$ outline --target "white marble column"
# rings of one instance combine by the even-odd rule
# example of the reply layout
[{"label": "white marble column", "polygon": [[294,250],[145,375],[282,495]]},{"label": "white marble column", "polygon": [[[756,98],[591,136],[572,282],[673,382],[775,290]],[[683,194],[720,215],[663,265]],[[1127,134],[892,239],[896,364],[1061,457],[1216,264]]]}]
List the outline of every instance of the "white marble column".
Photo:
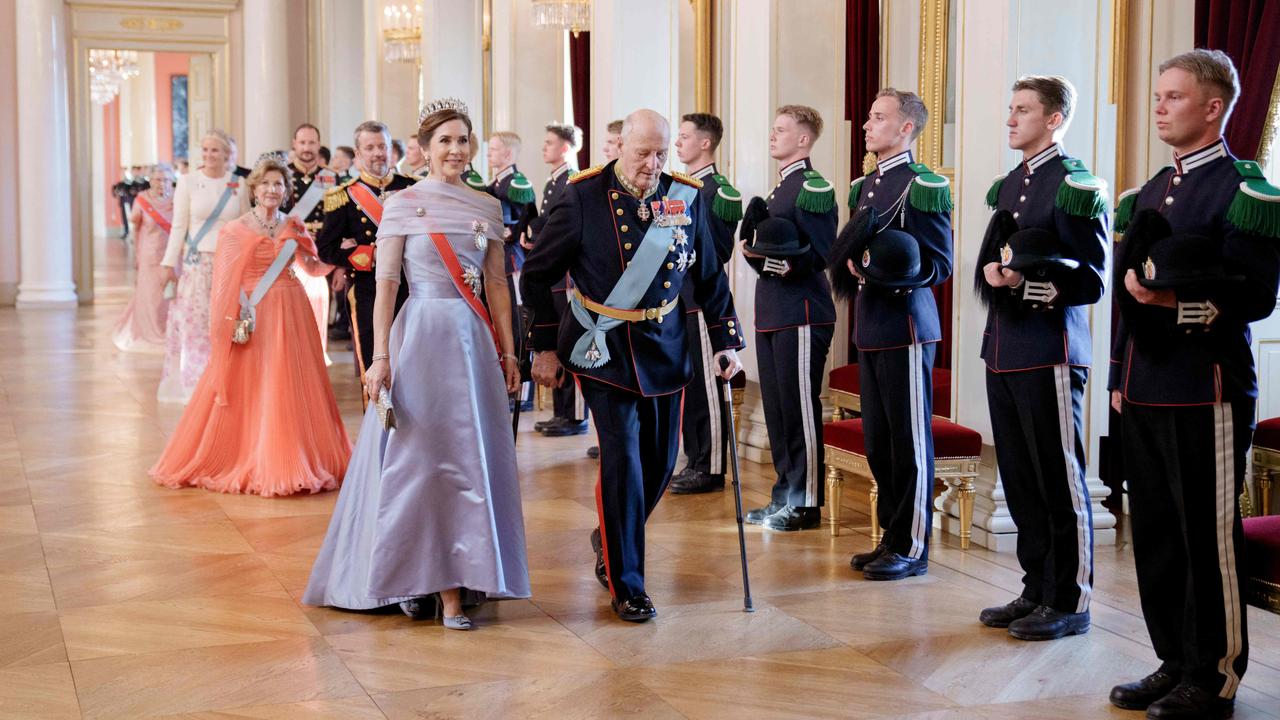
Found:
[{"label": "white marble column", "polygon": [[61,307],[74,305],[77,299],[72,274],[71,197],[66,188],[66,177],[70,169],[69,151],[68,68],[67,32],[62,0],[16,0],[16,54],[22,65],[17,77],[18,115],[18,164],[22,182],[17,183],[20,210],[19,227],[20,268],[17,307],[22,308]]},{"label": "white marble column", "polygon": [[157,107],[154,53],[145,52],[138,55],[138,75],[121,84],[120,91],[120,115],[119,140],[121,151],[121,164],[126,166],[155,164],[159,158],[157,142]]},{"label": "white marble column", "polygon": [[679,79],[679,3],[686,0],[651,0],[643,3],[630,0],[596,0],[593,4],[591,36],[591,125],[598,135],[609,122],[642,108],[653,109],[675,122],[681,113]]},{"label": "white marble column", "polygon": [[243,0],[244,137],[239,138],[239,165],[250,166],[261,153],[287,148],[291,138],[289,95],[284,86],[289,80],[288,44],[284,33],[290,25],[287,4],[278,0]]},{"label": "white marble column", "polygon": [[[484,101],[483,82],[483,45],[482,0],[423,0],[424,26],[422,44],[422,63],[424,102],[449,97],[459,98],[467,103],[474,130],[478,136],[483,134]],[[527,68],[526,72],[538,72],[533,68]]]},{"label": "white marble column", "polygon": [[339,145],[352,145],[354,128],[373,115],[366,115],[364,58],[366,54],[364,29],[365,15],[363,4],[349,0],[320,0],[312,6],[315,13],[315,35],[317,45],[310,54],[315,72],[313,108],[315,108],[314,121],[320,128],[325,144],[331,147]]}]

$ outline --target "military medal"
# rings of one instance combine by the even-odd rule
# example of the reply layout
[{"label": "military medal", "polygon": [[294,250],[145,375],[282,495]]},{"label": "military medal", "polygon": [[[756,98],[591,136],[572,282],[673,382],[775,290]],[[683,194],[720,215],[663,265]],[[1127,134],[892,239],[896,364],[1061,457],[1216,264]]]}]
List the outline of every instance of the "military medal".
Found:
[{"label": "military medal", "polygon": [[696,251],[681,251],[677,257],[676,265],[680,272],[686,272],[696,261]]},{"label": "military medal", "polygon": [[1151,257],[1148,257],[1142,266],[1143,270],[1144,278],[1148,280],[1154,280],[1157,274],[1156,267]]},{"label": "military medal", "polygon": [[673,231],[672,236],[675,242],[679,246],[685,246],[687,243],[687,235],[682,227],[676,227]]},{"label": "military medal", "polygon": [[483,251],[486,249],[488,241],[486,234],[488,227],[486,222],[479,220],[474,220],[472,224],[472,231],[474,235],[474,245],[477,250]]},{"label": "military medal", "polygon": [[648,207],[642,202],[641,202],[637,211],[637,214],[641,221],[644,222],[648,221],[650,217],[650,213]]},{"label": "military medal", "polygon": [[1002,266],[1008,266],[1013,258],[1013,252],[1011,247],[1007,242],[1000,250],[1000,261]]},{"label": "military medal", "polygon": [[469,264],[463,266],[463,271],[462,280],[468,286],[475,297],[479,298],[481,291],[481,272],[479,268]]}]

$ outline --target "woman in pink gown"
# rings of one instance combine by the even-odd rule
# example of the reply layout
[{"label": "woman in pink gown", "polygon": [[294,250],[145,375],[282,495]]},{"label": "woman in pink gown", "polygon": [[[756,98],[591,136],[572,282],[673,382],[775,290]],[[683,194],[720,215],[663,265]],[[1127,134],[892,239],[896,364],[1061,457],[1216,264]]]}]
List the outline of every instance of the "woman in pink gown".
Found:
[{"label": "woman in pink gown", "polygon": [[134,295],[113,331],[113,342],[121,351],[163,353],[165,348],[165,333],[169,302],[163,292],[171,277],[169,269],[161,265],[172,227],[174,175],[171,166],[162,164],[155,166],[150,176],[150,190],[137,195],[128,221],[133,225],[137,239],[135,249],[136,271]]},{"label": "woman in pink gown", "polygon": [[[288,168],[273,156],[267,156],[247,179],[258,206],[222,228],[217,241],[211,305],[211,353],[209,362],[166,449],[149,474],[158,483],[172,488],[197,487],[219,492],[257,494],[264,497],[335,490],[346,470],[351,449],[326,371],[311,307],[294,267],[313,275],[329,271],[317,257],[314,242],[297,220],[287,218],[278,210],[288,184]],[[256,293],[261,296],[254,309],[253,329],[243,344],[234,339],[244,303],[252,303]],[[284,268],[261,293],[255,292],[277,257],[288,251],[288,240],[297,243]]]}]

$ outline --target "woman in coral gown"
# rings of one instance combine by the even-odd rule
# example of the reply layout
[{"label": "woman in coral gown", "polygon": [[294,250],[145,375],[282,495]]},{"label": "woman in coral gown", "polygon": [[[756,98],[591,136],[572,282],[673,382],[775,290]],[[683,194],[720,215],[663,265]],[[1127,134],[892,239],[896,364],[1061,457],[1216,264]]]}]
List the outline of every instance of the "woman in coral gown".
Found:
[{"label": "woman in coral gown", "polygon": [[134,202],[129,221],[134,227],[137,240],[135,248],[136,271],[134,295],[113,331],[113,342],[120,350],[128,352],[164,352],[166,323],[169,301],[165,296],[164,290],[171,277],[169,269],[161,265],[167,246],[173,219],[173,193],[175,177],[169,164],[158,164],[150,174],[150,189],[138,195]]},{"label": "woman in coral gown", "polygon": [[[464,630],[472,626],[462,609],[465,601],[528,597],[530,593],[518,477],[507,397],[520,386],[520,372],[513,348],[509,292],[504,271],[501,210],[496,198],[465,185],[460,178],[469,158],[470,121],[458,101],[448,101],[421,122],[417,138],[429,156],[429,177],[389,198],[377,236],[374,356],[364,379],[371,400],[344,485],[303,599],[304,603],[359,610],[398,604],[412,618],[424,615],[424,596],[438,596],[445,627]],[[387,432],[380,423],[375,400],[385,389],[394,405],[395,426]],[[408,300],[392,322],[402,267],[410,289]],[[492,322],[478,298],[482,286],[488,299]]]},{"label": "woman in coral gown", "polygon": [[[288,219],[278,210],[288,185],[288,170],[282,160],[267,155],[247,179],[257,207],[222,228],[217,242],[211,305],[211,354],[209,364],[164,452],[149,474],[160,484],[175,488],[191,486],[220,492],[257,494],[266,497],[336,489],[346,469],[351,449],[326,371],[309,302],[291,264],[313,275],[329,268],[317,259],[314,242],[297,220]],[[242,345],[234,339],[244,303],[251,303],[260,282],[290,239],[297,244],[291,258],[253,307],[253,330]]]}]

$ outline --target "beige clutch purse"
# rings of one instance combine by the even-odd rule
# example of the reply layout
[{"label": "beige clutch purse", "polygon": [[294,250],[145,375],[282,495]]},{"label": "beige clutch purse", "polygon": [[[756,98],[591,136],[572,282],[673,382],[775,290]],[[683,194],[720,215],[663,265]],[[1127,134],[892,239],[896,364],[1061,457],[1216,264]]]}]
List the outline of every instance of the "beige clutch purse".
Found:
[{"label": "beige clutch purse", "polygon": [[390,430],[396,426],[394,408],[391,402],[389,390],[382,388],[379,393],[375,405],[379,420],[384,430]]}]

